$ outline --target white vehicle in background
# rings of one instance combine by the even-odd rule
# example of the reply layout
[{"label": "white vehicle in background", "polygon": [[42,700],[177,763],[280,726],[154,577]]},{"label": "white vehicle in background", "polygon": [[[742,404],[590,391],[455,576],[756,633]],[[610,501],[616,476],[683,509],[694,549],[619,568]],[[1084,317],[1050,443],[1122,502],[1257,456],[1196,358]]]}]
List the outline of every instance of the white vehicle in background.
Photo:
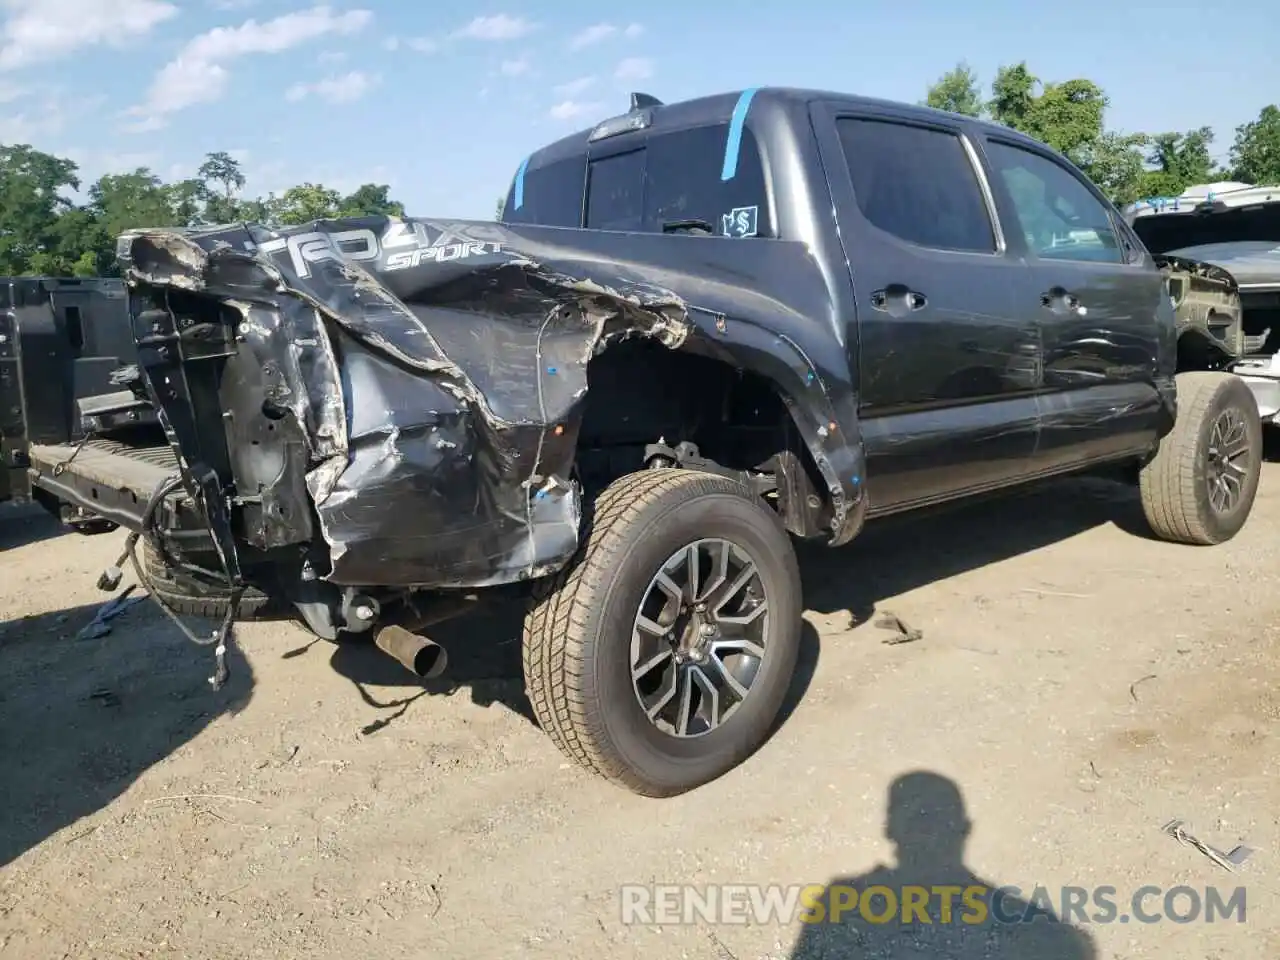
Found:
[{"label": "white vehicle in background", "polygon": [[1150,251],[1165,262],[1179,322],[1194,323],[1207,329],[1224,351],[1223,366],[1244,379],[1254,394],[1264,423],[1280,424],[1280,186],[1259,186],[1231,181],[1194,185],[1178,196],[1141,200],[1124,209],[1125,217]]}]

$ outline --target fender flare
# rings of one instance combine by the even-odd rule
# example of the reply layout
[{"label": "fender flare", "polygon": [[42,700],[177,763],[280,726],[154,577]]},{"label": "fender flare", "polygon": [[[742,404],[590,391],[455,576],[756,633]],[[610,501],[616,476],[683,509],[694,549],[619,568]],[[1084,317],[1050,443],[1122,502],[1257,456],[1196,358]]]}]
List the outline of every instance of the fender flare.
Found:
[{"label": "fender flare", "polygon": [[702,317],[691,311],[691,317],[700,334],[696,341],[709,347],[712,355],[734,366],[765,378],[778,392],[826,485],[833,513],[829,546],[848,544],[862,529],[868,512],[865,450],[857,413],[856,395],[845,373],[816,364],[795,340],[783,333],[769,330],[750,320],[728,320],[722,315],[714,315],[715,333],[708,333]]}]

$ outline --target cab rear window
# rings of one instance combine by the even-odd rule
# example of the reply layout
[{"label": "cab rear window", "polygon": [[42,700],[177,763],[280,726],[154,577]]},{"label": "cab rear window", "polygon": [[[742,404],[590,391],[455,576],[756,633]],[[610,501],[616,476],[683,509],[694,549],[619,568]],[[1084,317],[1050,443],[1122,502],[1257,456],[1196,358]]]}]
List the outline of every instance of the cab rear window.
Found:
[{"label": "cab rear window", "polygon": [[739,236],[771,236],[765,175],[757,144],[750,131],[743,131],[735,168],[724,178],[729,125],[725,123],[650,136],[643,147],[575,161],[560,161],[526,173],[522,208],[516,211],[509,196],[505,221],[619,231],[662,232],[681,224]]},{"label": "cab rear window", "polygon": [[506,222],[561,227],[580,227],[582,220],[582,206],[586,177],[586,157],[579,156],[553,162],[525,172],[520,206],[516,206],[516,192],[514,184],[505,202],[502,219]]},{"label": "cab rear window", "polygon": [[[746,235],[770,235],[764,171],[756,142],[750,131],[743,131],[736,167],[728,179],[722,179],[730,125],[725,123],[652,136],[641,150],[590,161],[586,210],[588,228],[660,233],[676,224],[700,224],[719,234],[728,226],[743,236],[742,223],[749,223]],[[750,221],[725,220],[748,212]]]}]

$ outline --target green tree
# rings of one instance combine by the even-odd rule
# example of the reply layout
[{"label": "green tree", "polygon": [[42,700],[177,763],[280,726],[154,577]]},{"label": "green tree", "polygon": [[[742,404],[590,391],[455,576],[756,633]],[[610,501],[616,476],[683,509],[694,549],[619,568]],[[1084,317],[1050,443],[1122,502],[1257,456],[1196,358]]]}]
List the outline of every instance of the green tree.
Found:
[{"label": "green tree", "polygon": [[211,223],[227,223],[244,219],[238,207],[237,193],[244,187],[246,180],[238,162],[229,153],[220,151],[208,154],[196,173],[203,186],[202,197],[204,203],[203,219]]},{"label": "green tree", "polygon": [[365,216],[380,215],[402,217],[405,211],[402,203],[389,199],[389,185],[368,183],[361,186],[351,194],[340,201],[338,207],[338,216]]},{"label": "green tree", "polygon": [[1001,67],[992,86],[993,96],[987,107],[995,120],[1038,139],[1075,161],[1082,160],[1090,148],[1096,145],[1104,133],[1103,122],[1107,101],[1102,89],[1089,80],[1078,79],[1046,84],[1030,72],[1024,62],[1013,66]]},{"label": "green tree", "polygon": [[1146,161],[1151,167],[1143,171],[1139,186],[1139,196],[1176,196],[1192,185],[1218,179],[1218,173],[1209,150],[1215,136],[1211,128],[1203,127],[1186,133],[1162,133],[1150,137]]},{"label": "green tree", "polygon": [[1105,131],[1097,140],[1078,149],[1076,160],[1083,172],[1116,204],[1123,206],[1148,194],[1143,186],[1145,171],[1143,150],[1150,140],[1146,134],[1127,134]]},{"label": "green tree", "polygon": [[47,246],[33,256],[27,272],[34,275],[68,276],[92,276],[104,272],[114,258],[114,248],[109,237],[98,223],[92,212],[84,207],[71,207],[59,214],[47,238]]},{"label": "green tree", "polygon": [[494,220],[501,221],[503,217],[505,209],[505,196],[499,196],[497,200]]},{"label": "green tree", "polygon": [[58,216],[73,207],[62,192],[66,190],[78,190],[80,185],[76,163],[34,149],[29,145],[0,146],[0,275],[19,275],[39,272],[44,269],[64,269],[61,260],[61,239],[57,229]]},{"label": "green tree", "polygon": [[194,177],[167,184],[163,187],[172,216],[172,224],[180,226],[193,226],[204,221],[205,208],[204,199],[208,190],[204,182]]},{"label": "green tree", "polygon": [[1263,107],[1257,120],[1236,127],[1234,142],[1230,152],[1233,180],[1260,185],[1280,185],[1280,108],[1273,104]]},{"label": "green tree", "polygon": [[92,229],[94,259],[103,273],[115,273],[114,254],[115,239],[126,230],[143,227],[185,226],[185,221],[174,209],[174,190],[147,168],[139,168],[129,173],[104,175],[88,189],[88,202],[83,209],[92,217],[94,225]]},{"label": "green tree", "polygon": [[929,88],[925,103],[930,107],[973,117],[983,116],[985,108],[977,74],[966,62],[962,61]]},{"label": "green tree", "polygon": [[1000,67],[992,84],[992,97],[985,106],[988,114],[998,122],[1019,130],[1027,130],[1025,122],[1032,109],[1038,80],[1028,69],[1024,61],[1016,65]]},{"label": "green tree", "polygon": [[297,225],[320,219],[336,218],[343,198],[337,191],[318,184],[308,182],[289,188],[275,203],[272,212],[276,221],[285,225]]}]

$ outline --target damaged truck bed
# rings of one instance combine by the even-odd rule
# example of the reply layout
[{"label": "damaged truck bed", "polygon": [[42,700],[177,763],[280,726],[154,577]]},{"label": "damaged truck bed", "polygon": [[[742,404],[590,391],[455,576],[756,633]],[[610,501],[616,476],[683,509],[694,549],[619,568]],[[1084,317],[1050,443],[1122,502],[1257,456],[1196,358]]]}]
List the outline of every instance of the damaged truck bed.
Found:
[{"label": "damaged truck bed", "polygon": [[[86,443],[77,460],[33,455],[35,483],[58,481],[86,509],[107,499],[151,559],[135,568],[157,597],[178,581],[227,601],[217,651],[248,592],[285,603],[317,634],[346,642],[363,633],[419,676],[435,676],[448,661],[423,627],[503,588],[528,603],[523,638],[525,686],[540,725],[572,760],[641,794],[671,796],[724,774],[767,738],[792,679],[801,637],[802,587],[792,537],[848,544],[868,519],[1070,473],[1103,470],[1137,478],[1151,529],[1164,540],[1209,545],[1232,538],[1247,521],[1258,484],[1261,432],[1256,406],[1240,379],[1215,370],[1216,353],[1187,347],[1208,322],[1180,323],[1159,265],[1108,201],[1067,161],[1038,142],[1000,127],[921,108],[813,91],[757,89],[670,105],[636,93],[627,112],[534,152],[515,173],[501,223],[367,217],[276,229],[261,225],[129,231],[119,239],[141,376],[173,456]],[[1213,301],[1216,277],[1202,271],[1194,292]],[[149,463],[116,471],[113,458]]]},{"label": "damaged truck bed", "polygon": [[[825,488],[829,517],[793,521],[799,534],[820,523],[839,541],[857,532],[860,474],[848,376],[834,336],[807,319],[822,312],[820,278],[801,244],[701,245],[693,273],[687,255],[698,240],[380,218],[323,225],[284,237],[253,227],[195,233],[139,232],[122,238],[120,255],[134,292],[140,361],[182,455],[187,488],[203,490],[222,554],[238,577],[243,563],[237,544],[341,587],[477,588],[532,579],[558,569],[577,549],[582,503],[576,453],[588,394],[587,364],[616,344],[635,339],[750,369],[762,358],[789,394]],[[236,529],[216,503],[228,483],[235,486]],[[763,291],[808,274],[787,303]]]}]

